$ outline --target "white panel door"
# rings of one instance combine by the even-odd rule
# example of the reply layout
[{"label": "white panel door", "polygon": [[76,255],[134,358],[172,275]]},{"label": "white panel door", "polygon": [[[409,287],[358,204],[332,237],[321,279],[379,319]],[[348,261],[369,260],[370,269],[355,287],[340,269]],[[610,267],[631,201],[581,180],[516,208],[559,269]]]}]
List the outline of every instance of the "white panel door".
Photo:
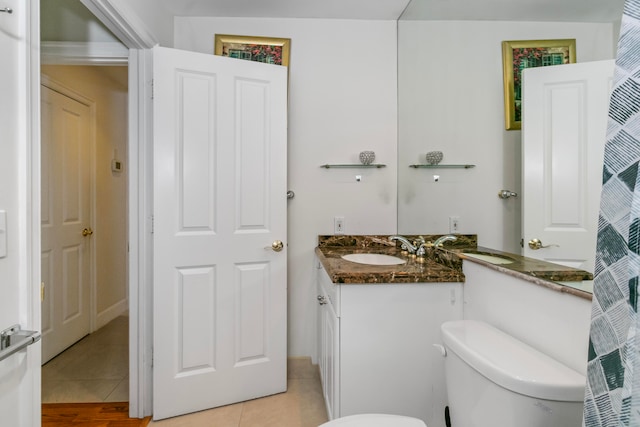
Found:
[{"label": "white panel door", "polygon": [[84,229],[90,230],[90,166],[89,146],[91,139],[90,125],[91,115],[90,107],[43,85],[41,91],[41,155],[42,159],[41,210],[42,279],[45,297],[42,303],[42,363],[46,362],[75,343],[90,332],[90,296],[89,291],[91,234],[83,233]]},{"label": "white panel door", "polygon": [[[15,0],[4,0],[0,8],[13,8],[14,14],[0,13],[0,56],[2,63],[0,67],[0,184],[0,216],[7,221],[0,221],[0,332],[17,324],[23,329],[39,331],[40,325],[38,284],[40,276],[34,271],[39,259],[39,236],[38,225],[39,207],[36,200],[38,183],[31,182],[31,174],[39,178],[39,172],[30,170],[32,166],[38,167],[33,161],[32,142],[37,139],[38,131],[33,128],[30,113],[31,108],[38,111],[38,105],[31,105],[30,97],[37,98],[29,90],[34,70],[32,60],[37,60],[38,49],[29,43],[37,33],[30,33],[38,18],[38,2],[27,2]],[[0,350],[0,426],[40,426],[40,341],[13,354]]]},{"label": "white panel door", "polygon": [[614,66],[614,60],[527,69],[524,73],[522,134],[523,142],[523,254],[528,257],[545,260],[593,272],[594,268],[604,149],[609,102]]},{"label": "white panel door", "polygon": [[164,48],[154,48],[154,393],[153,419],[160,419],[286,391],[286,243],[280,253],[271,249],[274,241],[286,242],[286,158],[287,68]]}]

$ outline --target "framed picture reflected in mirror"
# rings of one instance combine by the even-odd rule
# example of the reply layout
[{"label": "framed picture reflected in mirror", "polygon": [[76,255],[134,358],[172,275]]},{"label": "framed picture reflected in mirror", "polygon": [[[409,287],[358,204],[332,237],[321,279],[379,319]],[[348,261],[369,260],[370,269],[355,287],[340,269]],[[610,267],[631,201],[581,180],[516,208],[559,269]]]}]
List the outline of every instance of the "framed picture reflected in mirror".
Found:
[{"label": "framed picture reflected in mirror", "polygon": [[287,38],[277,38],[253,36],[228,35],[216,34],[214,42],[214,54],[239,59],[285,66],[289,65],[290,46],[291,40]]},{"label": "framed picture reflected in mirror", "polygon": [[522,85],[522,71],[527,68],[567,64],[576,62],[576,39],[558,39],[556,40],[534,40],[502,41],[504,93],[505,125],[507,130],[514,130],[521,129]]}]

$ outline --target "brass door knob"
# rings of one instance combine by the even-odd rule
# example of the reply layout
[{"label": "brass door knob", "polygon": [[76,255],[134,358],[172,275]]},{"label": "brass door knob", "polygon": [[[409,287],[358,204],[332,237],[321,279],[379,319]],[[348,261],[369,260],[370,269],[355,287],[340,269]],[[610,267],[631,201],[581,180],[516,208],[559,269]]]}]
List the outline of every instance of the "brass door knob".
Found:
[{"label": "brass door knob", "polygon": [[535,239],[531,239],[528,243],[529,247],[533,250],[538,250],[542,248],[554,247],[559,247],[559,245],[555,244],[543,245],[540,239],[534,238]]},{"label": "brass door knob", "polygon": [[284,246],[283,242],[279,240],[276,240],[272,243],[271,248],[272,250],[276,252],[281,252],[284,247]]},{"label": "brass door knob", "polygon": [[90,228],[85,228],[82,230],[82,234],[84,237],[89,236],[93,234],[93,230]]}]

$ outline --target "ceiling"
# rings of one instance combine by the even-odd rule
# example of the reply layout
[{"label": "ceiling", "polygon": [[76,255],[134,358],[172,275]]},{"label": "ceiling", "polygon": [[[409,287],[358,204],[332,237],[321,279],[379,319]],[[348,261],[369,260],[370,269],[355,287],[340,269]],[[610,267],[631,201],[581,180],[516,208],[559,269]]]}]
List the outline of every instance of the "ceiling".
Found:
[{"label": "ceiling", "polygon": [[384,20],[403,19],[438,20],[488,20],[578,22],[618,22],[622,14],[624,0],[180,0],[157,0],[157,4],[171,14],[177,16],[257,17],[352,19],[380,19]]},{"label": "ceiling", "polygon": [[401,19],[444,20],[498,20],[540,22],[618,22],[621,18],[624,4],[624,0],[412,0],[406,10]]},{"label": "ceiling", "polygon": [[177,16],[249,17],[294,18],[358,19],[393,20],[400,16],[410,0],[179,0],[158,0],[157,3],[171,14]]},{"label": "ceiling", "polygon": [[[610,22],[619,23],[625,0],[154,0],[154,5],[163,13],[176,16],[188,16],[282,18],[356,19],[377,20],[499,20],[539,22]],[[41,0],[41,40],[56,41],[83,41],[88,40],[110,42],[118,39],[77,0]]]}]

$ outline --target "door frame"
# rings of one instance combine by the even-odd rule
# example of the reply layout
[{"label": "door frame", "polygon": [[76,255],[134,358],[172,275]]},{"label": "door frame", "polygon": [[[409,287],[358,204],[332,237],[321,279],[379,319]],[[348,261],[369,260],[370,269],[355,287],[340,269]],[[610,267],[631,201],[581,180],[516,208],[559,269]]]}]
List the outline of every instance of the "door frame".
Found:
[{"label": "door frame", "polygon": [[[19,196],[18,209],[24,216],[18,223],[19,252],[18,256],[21,260],[18,270],[20,277],[18,285],[24,298],[24,304],[21,303],[19,323],[30,329],[41,331],[41,215],[40,127],[40,2],[24,2],[15,16],[25,28],[23,33],[26,38],[22,48],[23,57],[18,66],[24,69],[18,81],[21,104],[17,105],[19,122],[16,126],[19,130],[18,152],[19,170],[17,183]],[[39,425],[41,417],[41,343],[35,343],[27,354],[27,372],[24,377],[31,383],[24,388],[24,398],[30,398],[30,402],[24,402],[23,408],[15,408],[21,413],[30,412],[34,425]]]},{"label": "door frame", "polygon": [[[152,410],[152,269],[152,106],[152,57],[150,49],[158,43],[130,11],[120,8],[110,0],[80,0],[127,48],[128,58],[114,57],[111,50],[102,55],[90,49],[90,55],[85,52],[84,64],[105,65],[104,57],[108,56],[115,61],[129,61],[128,165],[129,169],[128,195],[129,199],[128,226],[129,252],[129,377],[129,417],[140,418],[150,415]],[[32,217],[28,221],[30,242],[26,259],[30,261],[29,273],[39,280],[32,280],[31,304],[36,324],[40,325],[40,264],[35,261],[40,251],[40,185],[40,57],[40,21],[39,6],[35,5],[29,13],[31,40],[29,80],[30,97],[27,102],[29,125],[25,126],[30,131],[27,164],[27,204],[31,206]],[[78,54],[63,55],[57,57],[61,64],[66,56],[78,64]]]}]

